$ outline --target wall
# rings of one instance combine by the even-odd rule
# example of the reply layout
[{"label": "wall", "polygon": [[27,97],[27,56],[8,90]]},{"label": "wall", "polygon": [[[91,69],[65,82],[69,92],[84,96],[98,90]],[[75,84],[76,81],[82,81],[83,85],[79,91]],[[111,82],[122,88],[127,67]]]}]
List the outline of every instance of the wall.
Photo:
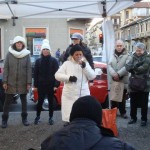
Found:
[{"label": "wall", "polygon": [[3,50],[2,50],[4,54],[3,58],[5,56],[8,50],[8,48],[14,37],[18,35],[26,37],[25,36],[25,28],[28,27],[46,27],[48,32],[47,34],[47,38],[49,39],[53,55],[54,55],[56,50],[57,50],[59,47],[61,51],[66,50],[66,49],[70,42],[69,29],[70,27],[79,28],[85,29],[85,22],[77,20],[72,22],[67,22],[67,19],[61,19],[57,18],[59,19],[19,19],[15,20],[15,26],[12,26],[12,20],[8,20],[1,22],[0,21],[0,25],[3,29],[3,33],[5,33],[2,35],[3,41],[2,39],[3,43],[2,44],[4,48]]}]

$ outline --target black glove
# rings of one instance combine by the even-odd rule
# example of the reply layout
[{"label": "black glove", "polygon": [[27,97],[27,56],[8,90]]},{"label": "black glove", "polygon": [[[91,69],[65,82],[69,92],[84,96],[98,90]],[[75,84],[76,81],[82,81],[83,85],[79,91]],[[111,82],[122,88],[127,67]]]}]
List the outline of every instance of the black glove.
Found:
[{"label": "black glove", "polygon": [[86,67],[86,63],[83,61],[82,60],[81,68],[85,68]]},{"label": "black glove", "polygon": [[143,64],[143,62],[137,62],[139,63],[135,64],[134,68],[137,68]]},{"label": "black glove", "polygon": [[133,69],[131,69],[128,71],[132,74],[136,74],[135,73]]},{"label": "black glove", "polygon": [[77,77],[73,76],[70,76],[69,81],[72,82],[76,82],[77,81]]}]

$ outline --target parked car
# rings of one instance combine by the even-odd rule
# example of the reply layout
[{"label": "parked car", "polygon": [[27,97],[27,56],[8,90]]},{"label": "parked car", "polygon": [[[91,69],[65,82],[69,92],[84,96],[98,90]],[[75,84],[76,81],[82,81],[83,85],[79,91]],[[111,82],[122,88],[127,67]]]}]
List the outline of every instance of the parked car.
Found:
[{"label": "parked car", "polygon": [[[5,98],[5,92],[3,88],[3,82],[2,84],[3,75],[4,61],[4,59],[1,59],[0,62],[0,112],[3,111],[3,107]],[[12,101],[14,104],[17,103],[17,98],[18,100],[19,96],[18,94],[14,94],[13,101]]]},{"label": "parked car", "polygon": [[[103,108],[108,108],[108,92],[107,79],[106,68],[106,64],[102,63],[95,63],[95,71],[97,74],[96,78],[92,81],[94,82],[89,82],[90,91],[92,96],[93,96],[101,103]],[[63,83],[61,83],[59,87],[57,89],[54,96],[54,109],[60,108],[61,104],[61,98],[63,86]],[[38,100],[38,93],[33,90],[33,94],[31,94],[32,100],[36,103]],[[48,110],[48,101],[46,97],[42,106],[43,110]]]},{"label": "parked car", "polygon": [[93,59],[94,63],[101,62],[102,62],[102,56],[98,55],[93,55]]}]

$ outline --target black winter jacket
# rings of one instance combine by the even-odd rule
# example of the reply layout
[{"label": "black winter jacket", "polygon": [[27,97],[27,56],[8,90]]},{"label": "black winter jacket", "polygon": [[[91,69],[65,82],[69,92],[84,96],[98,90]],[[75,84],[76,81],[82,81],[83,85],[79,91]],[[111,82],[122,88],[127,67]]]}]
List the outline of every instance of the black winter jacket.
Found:
[{"label": "black winter jacket", "polygon": [[42,56],[41,58],[37,59],[35,63],[34,74],[34,87],[38,88],[39,89],[45,91],[43,90],[47,90],[47,86],[50,90],[51,87],[51,89],[55,87],[59,86],[59,82],[56,80],[54,76],[57,71],[59,67],[58,62],[54,57],[50,56],[45,56],[47,57]]},{"label": "black winter jacket", "polygon": [[[83,50],[83,54],[86,59],[89,63],[92,69],[94,69],[93,57],[92,56],[90,49],[84,44],[80,44],[80,46],[81,46]],[[68,58],[70,54],[70,50],[73,46],[73,44],[71,44],[66,50],[64,57],[64,61],[66,61]]]},{"label": "black winter jacket", "polygon": [[123,142],[115,137],[105,136],[102,135],[101,130],[96,124],[94,121],[86,119],[75,119],[75,120],[70,123],[70,124],[46,139],[41,145],[41,150],[135,150],[133,147],[128,144]]}]

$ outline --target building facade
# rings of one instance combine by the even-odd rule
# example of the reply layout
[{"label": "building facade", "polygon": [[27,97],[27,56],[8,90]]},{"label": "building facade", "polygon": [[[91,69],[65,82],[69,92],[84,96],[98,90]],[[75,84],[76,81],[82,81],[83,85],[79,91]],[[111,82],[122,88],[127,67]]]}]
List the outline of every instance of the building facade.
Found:
[{"label": "building facade", "polygon": [[25,19],[19,19],[15,20],[15,26],[13,26],[13,20],[5,20],[7,19],[0,20],[0,59],[3,59],[8,51],[8,47],[12,44],[13,40],[14,37],[18,35],[22,36],[26,39],[27,43],[27,48],[31,51],[31,55],[39,55],[40,53],[40,47],[42,43],[41,43],[44,38],[46,38],[49,40],[52,51],[52,55],[55,55],[55,52],[59,47],[62,53],[67,48],[71,41],[70,39],[70,35],[75,32],[81,32],[84,36],[85,32],[85,22],[88,20],[81,19],[83,20],[74,19],[76,20],[60,19],[37,19],[39,18],[31,19],[27,19],[23,18]]},{"label": "building facade", "polygon": [[134,5],[134,6],[128,9],[122,11],[120,16],[121,18],[121,26],[119,30],[120,30],[121,36],[120,38],[124,41],[125,41],[127,49],[131,52],[135,51],[134,50],[134,45],[139,41],[143,42],[146,46],[147,51],[149,51],[150,52],[150,17],[150,3],[146,2],[141,2]]}]

